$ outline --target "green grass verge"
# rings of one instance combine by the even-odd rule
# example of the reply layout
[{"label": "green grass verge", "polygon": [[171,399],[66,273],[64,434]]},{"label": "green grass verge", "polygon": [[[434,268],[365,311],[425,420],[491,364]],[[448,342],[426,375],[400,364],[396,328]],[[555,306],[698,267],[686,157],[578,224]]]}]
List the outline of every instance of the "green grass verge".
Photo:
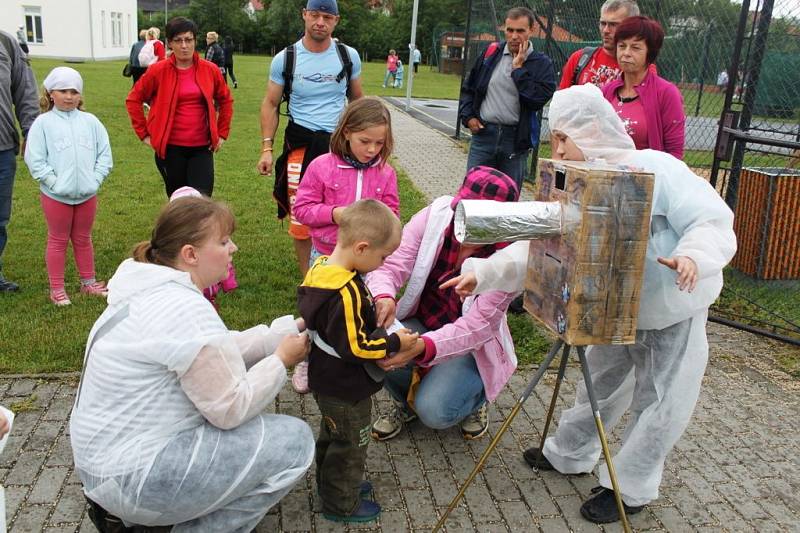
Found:
[{"label": "green grass verge", "polygon": [[[235,260],[240,286],[237,291],[220,297],[220,314],[230,329],[241,329],[295,310],[295,287],[300,280],[285,225],[277,220],[275,205],[271,198],[272,181],[257,174],[255,167],[260,148],[259,107],[264,94],[269,60],[263,57],[237,56],[238,89],[233,91],[235,111],[230,139],[216,158],[215,198],[228,202],[237,216],[238,227],[234,238],[240,248]],[[106,305],[101,299],[78,294],[77,275],[71,253],[67,259],[66,281],[74,305],[58,309],[49,302],[44,256],[46,229],[40,206],[38,188],[20,158],[18,164],[8,245],[4,255],[4,274],[23,287],[18,294],[0,296],[0,373],[54,372],[80,369],[88,331]],[[131,80],[120,75],[123,62],[101,62],[72,65],[83,75],[86,110],[98,116],[110,133],[115,167],[100,191],[98,213],[93,232],[98,279],[109,279],[120,262],[127,257],[135,243],[148,238],[154,219],[165,201],[163,183],[154,166],[152,151],[137,141],[123,105]],[[520,340],[520,360],[527,363],[541,356],[542,337],[526,317],[512,317],[514,336]],[[421,70],[415,82],[415,95],[439,98],[445,97],[443,80],[456,79],[449,85],[457,88],[457,78]],[[425,204],[424,196],[414,188],[402,169],[398,168],[402,217],[405,221]],[[378,90],[383,78],[383,65],[369,63],[364,66],[364,85],[366,94],[392,93]],[[32,63],[39,82],[60,61],[35,59]],[[281,146],[284,117],[275,144]]]}]

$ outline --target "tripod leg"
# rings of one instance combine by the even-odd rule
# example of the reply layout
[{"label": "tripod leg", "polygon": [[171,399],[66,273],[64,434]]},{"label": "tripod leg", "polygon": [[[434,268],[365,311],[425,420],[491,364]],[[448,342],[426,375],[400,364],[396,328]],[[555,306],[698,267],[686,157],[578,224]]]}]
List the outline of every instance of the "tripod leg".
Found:
[{"label": "tripod leg", "polygon": [[598,434],[602,448],[612,485],[619,514],[623,529],[627,533],[631,533],[631,529],[626,516],[618,482],[607,440],[600,414],[599,407],[595,396],[590,373],[586,359],[584,347],[577,347],[578,354],[590,403],[594,416]]},{"label": "tripod leg", "polygon": [[558,396],[561,384],[563,380],[571,346],[565,343],[554,389],[539,445],[537,456],[537,460],[541,460],[542,458],[544,444],[549,430]]},{"label": "tripod leg", "polygon": [[499,442],[505,432],[547,369],[564,342],[559,339],[554,344],[537,371],[534,377],[529,384],[496,434],[457,494],[453,499],[444,513],[432,530],[434,533],[440,530],[449,516],[465,493],[471,483],[480,471],[488,458]]}]

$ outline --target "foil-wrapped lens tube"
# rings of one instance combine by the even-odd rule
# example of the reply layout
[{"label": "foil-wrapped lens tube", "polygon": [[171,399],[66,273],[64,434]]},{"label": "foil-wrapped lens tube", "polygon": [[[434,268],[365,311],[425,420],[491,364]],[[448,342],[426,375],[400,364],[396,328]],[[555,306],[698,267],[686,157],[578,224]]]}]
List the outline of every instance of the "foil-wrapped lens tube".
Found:
[{"label": "foil-wrapped lens tube", "polygon": [[466,244],[488,244],[521,240],[527,240],[548,238],[562,234],[562,208],[560,202],[543,202],[539,201],[521,202],[500,202],[492,200],[461,200],[456,207],[454,221],[454,231],[457,241]]}]

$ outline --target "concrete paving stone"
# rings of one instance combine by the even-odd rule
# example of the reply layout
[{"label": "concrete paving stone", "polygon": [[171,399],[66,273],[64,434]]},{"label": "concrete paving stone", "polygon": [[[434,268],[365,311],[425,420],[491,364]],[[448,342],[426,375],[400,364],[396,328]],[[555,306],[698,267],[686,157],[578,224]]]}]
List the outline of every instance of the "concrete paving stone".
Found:
[{"label": "concrete paving stone", "polygon": [[369,472],[391,472],[391,464],[389,460],[388,448],[385,443],[371,441],[368,447],[367,456],[366,467]]},{"label": "concrete paving stone", "polygon": [[32,484],[45,459],[44,453],[36,451],[22,451],[18,457],[16,463],[6,478],[6,485],[23,485]]},{"label": "concrete paving stone", "polygon": [[44,420],[48,420],[66,422],[71,412],[74,401],[74,395],[64,395],[59,392],[53,399],[43,417]]},{"label": "concrete paving stone", "polygon": [[715,485],[717,490],[730,504],[736,508],[736,511],[746,519],[750,520],[760,518],[768,518],[769,515],[761,508],[743,488],[743,486],[733,483]]},{"label": "concrete paving stone", "polygon": [[556,498],[556,501],[562,512],[562,515],[570,528],[575,533],[581,533],[588,532],[595,533],[601,530],[600,526],[584,519],[580,514],[580,507],[583,502],[577,495]]},{"label": "concrete paving stone", "polygon": [[[452,478],[451,472],[437,472],[435,476],[428,474],[428,478],[433,496],[434,502],[437,507],[447,507],[458,492],[460,488]],[[463,498],[460,503],[463,504]]]},{"label": "concrete paving stone", "polygon": [[485,523],[483,524],[476,524],[476,529],[482,533],[508,533],[509,529],[502,523]]},{"label": "concrete paving stone", "polygon": [[451,437],[448,430],[439,431],[439,437],[441,440],[444,450],[449,454],[457,453],[462,454],[467,453],[469,450],[468,442],[460,436],[460,431],[459,429],[457,438]]},{"label": "concrete paving stone", "polygon": [[26,505],[20,510],[8,532],[30,533],[36,531],[40,531],[52,509],[52,505],[44,506],[39,505],[35,506],[30,506]]},{"label": "concrete paving stone", "polygon": [[33,432],[24,446],[25,450],[49,451],[57,437],[61,432],[61,423],[42,421]]},{"label": "concrete paving stone", "polygon": [[5,486],[6,514],[6,519],[8,523],[12,520],[22,504],[31,488],[31,486]]},{"label": "concrete paving stone", "polygon": [[[489,446],[492,438],[488,435],[480,439],[468,441],[469,448],[475,458],[474,461],[477,464]],[[486,458],[483,466],[486,468],[502,466],[502,461],[500,457],[501,452],[498,447]]]},{"label": "concrete paving stone", "polygon": [[755,531],[759,533],[782,533],[786,530],[783,527],[771,519],[758,519],[752,521],[749,525],[752,531]]},{"label": "concrete paving stone", "polygon": [[533,530],[534,518],[526,504],[522,502],[500,502],[498,505],[505,522],[511,531],[528,531]]},{"label": "concrete paving stone", "polygon": [[571,529],[567,525],[566,521],[562,518],[545,518],[540,520],[539,525],[539,530],[543,533],[572,533]]},{"label": "concrete paving stone", "polygon": [[[660,529],[659,523],[648,506],[640,512],[636,514],[628,516],[629,523],[632,528],[637,531],[644,531]],[[606,532],[622,532],[623,529],[620,522],[603,526]]]},{"label": "concrete paving stone", "polygon": [[482,524],[488,522],[495,522],[501,520],[502,518],[486,485],[472,483],[465,493],[465,498],[473,520],[475,524]]},{"label": "concrete paving stone", "polygon": [[[467,478],[474,468],[476,464],[476,462],[471,455],[460,453],[462,454],[455,453],[457,454],[448,454],[447,457],[448,461],[451,466],[453,475],[459,483]],[[476,478],[483,483],[482,475],[480,472]]]},{"label": "concrete paving stone", "polygon": [[[448,516],[444,524],[444,527],[447,533],[469,533],[478,532],[482,533],[482,530],[475,526],[471,520],[464,505],[458,505]],[[438,517],[443,516],[447,508],[440,508],[439,511]]]},{"label": "concrete paving stone", "polygon": [[599,485],[598,480],[592,475],[571,475],[566,477],[583,500],[587,499],[591,495],[591,491]]},{"label": "concrete paving stone", "polygon": [[309,511],[310,507],[310,495],[308,491],[302,490],[294,490],[281,500],[281,510],[282,526],[284,530],[291,531],[304,531],[311,530],[311,519]]},{"label": "concrete paving stone", "polygon": [[438,518],[431,500],[431,495],[427,489],[422,490],[418,489],[404,489],[402,492],[411,522],[411,526],[415,529],[420,528],[428,529],[435,524]]},{"label": "concrete paving stone", "polygon": [[540,473],[541,477],[549,492],[555,497],[573,495],[577,494],[576,490],[570,482],[567,476],[555,471],[541,471]]},{"label": "concrete paving stone", "polygon": [[80,524],[79,533],[97,533],[97,530],[90,520],[86,514]]},{"label": "concrete paving stone", "polygon": [[420,459],[426,472],[440,470],[445,470],[449,468],[442,446],[438,439],[428,440],[415,440]]},{"label": "concrete paving stone", "polygon": [[256,527],[255,530],[256,533],[273,533],[281,530],[280,525],[280,517],[277,515],[267,514],[259,523]]},{"label": "concrete paving stone", "polygon": [[36,387],[37,383],[36,379],[26,378],[22,378],[13,381],[11,385],[5,393],[5,397],[24,396],[26,397],[31,395]]},{"label": "concrete paving stone", "polygon": [[722,467],[730,477],[738,483],[751,498],[761,499],[770,497],[771,495],[761,483],[758,477],[751,471],[742,464],[736,464],[734,465],[726,465]]},{"label": "concrete paving stone", "polygon": [[490,492],[495,500],[520,500],[521,496],[520,492],[506,470],[502,468],[484,468],[483,474]]},{"label": "concrete paving stone", "polygon": [[715,490],[713,485],[706,480],[697,470],[690,468],[688,469],[683,469],[678,472],[678,476],[689,490],[696,496],[699,501],[704,503],[719,502],[722,498],[719,493]]},{"label": "concrete paving stone", "polygon": [[524,482],[519,485],[523,499],[531,510],[534,516],[541,517],[560,515],[560,510],[552,496],[546,489],[542,481],[537,482]]},{"label": "concrete paving stone", "polygon": [[80,485],[81,481],[77,472],[74,468],[66,482],[69,484],[76,484]]},{"label": "concrete paving stone", "polygon": [[668,531],[680,532],[689,531],[693,528],[686,519],[682,515],[675,506],[652,508],[651,512],[655,517],[664,527]]},{"label": "concrete paving stone", "polygon": [[68,435],[62,434],[56,438],[55,444],[47,457],[46,464],[49,466],[72,466],[73,462],[73,456]]},{"label": "concrete paving stone", "polygon": [[680,509],[682,514],[690,524],[697,526],[716,522],[709,512],[707,506],[698,501],[694,494],[690,492],[688,488],[684,487],[676,487],[668,491],[664,491],[674,505]]},{"label": "concrete paving stone", "polygon": [[65,485],[63,492],[58,500],[54,511],[49,521],[53,525],[66,522],[75,523],[80,522],[86,508],[86,501],[80,486],[72,485]]},{"label": "concrete paving stone", "polygon": [[798,513],[800,513],[800,509],[795,509],[794,511],[788,507],[780,500],[776,498],[767,498],[758,502],[769,514],[775,521],[788,529],[792,527],[800,531],[800,521],[798,518]]},{"label": "concrete paving stone", "polygon": [[38,383],[34,391],[36,398],[36,407],[43,410],[52,400],[59,390],[61,386],[60,381],[43,381],[45,382]]},{"label": "concrete paving stone", "polygon": [[401,487],[418,488],[424,488],[426,485],[425,476],[419,461],[415,455],[402,455],[400,456],[393,456],[393,460],[396,474]]},{"label": "concrete paving stone", "polygon": [[404,505],[401,496],[400,489],[394,477],[393,473],[390,472],[386,473],[370,473],[369,478],[373,485],[375,500],[385,509],[402,509]]},{"label": "concrete paving stone", "polygon": [[68,467],[45,467],[37,478],[32,490],[27,499],[27,503],[32,504],[44,504],[54,502],[59,495],[62,486],[69,473]]},{"label": "concrete paving stone", "polygon": [[74,533],[78,527],[77,525],[59,525],[57,526],[49,526],[42,529],[42,533]]},{"label": "concrete paving stone", "polygon": [[[397,436],[385,442],[388,444],[389,451],[391,455],[414,455],[416,452],[415,444],[411,437],[407,431],[402,431]],[[417,424],[420,422],[413,422],[413,424]]]},{"label": "concrete paving stone", "polygon": [[752,527],[742,518],[730,504],[726,503],[715,503],[708,505],[708,509],[716,518],[721,525],[727,529],[734,531],[752,531]]},{"label": "concrete paving stone", "polygon": [[381,514],[380,521],[381,531],[385,532],[400,533],[404,533],[409,531],[409,528],[405,512],[398,510],[393,511],[383,511]]}]

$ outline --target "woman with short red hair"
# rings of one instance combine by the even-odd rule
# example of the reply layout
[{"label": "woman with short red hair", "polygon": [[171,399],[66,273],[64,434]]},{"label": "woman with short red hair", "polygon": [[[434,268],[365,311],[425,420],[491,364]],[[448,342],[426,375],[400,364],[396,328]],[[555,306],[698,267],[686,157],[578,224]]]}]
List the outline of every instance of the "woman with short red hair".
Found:
[{"label": "woman with short red hair", "polygon": [[664,40],[664,32],[658,21],[642,16],[635,16],[624,19],[617,28],[615,35],[616,55],[622,74],[620,79],[609,82],[602,89],[605,98],[611,103],[623,122],[637,149],[652,149],[666,152],[679,159],[683,158],[685,131],[685,117],[681,92],[674,84],[660,77],[649,66],[655,62]]}]

